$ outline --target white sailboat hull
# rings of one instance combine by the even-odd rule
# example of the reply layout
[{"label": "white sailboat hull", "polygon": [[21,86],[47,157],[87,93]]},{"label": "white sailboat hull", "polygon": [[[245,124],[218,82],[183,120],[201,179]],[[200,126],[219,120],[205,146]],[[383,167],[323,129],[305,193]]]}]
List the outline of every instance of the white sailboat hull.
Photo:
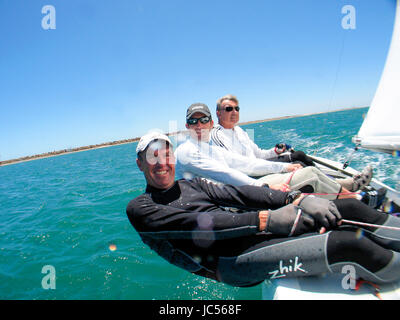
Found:
[{"label": "white sailboat hull", "polygon": [[392,283],[379,286],[379,293],[377,296],[375,289],[372,285],[366,284],[361,285],[358,290],[347,288],[348,284],[346,283],[343,285],[345,274],[335,274],[335,275],[298,278],[292,278],[276,280],[272,285],[266,281],[263,284],[263,296],[266,297],[272,286],[276,286],[273,298],[275,300],[381,300],[400,300],[400,282]]}]

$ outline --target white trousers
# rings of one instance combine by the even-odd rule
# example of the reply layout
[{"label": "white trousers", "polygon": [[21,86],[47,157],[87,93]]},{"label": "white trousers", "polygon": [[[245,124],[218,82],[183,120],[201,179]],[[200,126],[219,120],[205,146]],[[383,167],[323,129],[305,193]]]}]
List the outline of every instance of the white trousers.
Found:
[{"label": "white trousers", "polygon": [[[258,179],[269,185],[284,183],[290,184],[289,185],[292,190],[298,190],[305,186],[311,186],[313,189],[313,193],[317,193],[316,196],[317,196],[331,200],[337,199],[338,194],[341,189],[341,185],[333,179],[324,174],[322,171],[314,167],[309,166],[295,171],[295,172],[271,174],[262,177]],[[320,192],[323,195],[319,195]]]}]

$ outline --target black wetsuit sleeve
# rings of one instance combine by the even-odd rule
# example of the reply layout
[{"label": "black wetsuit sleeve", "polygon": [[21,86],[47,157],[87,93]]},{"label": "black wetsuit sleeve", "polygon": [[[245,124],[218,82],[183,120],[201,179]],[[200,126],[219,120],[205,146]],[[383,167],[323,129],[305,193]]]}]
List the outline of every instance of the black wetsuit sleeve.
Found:
[{"label": "black wetsuit sleeve", "polygon": [[184,210],[172,206],[159,204],[154,202],[149,194],[144,194],[130,201],[127,207],[126,212],[131,223],[139,233],[154,233],[154,237],[190,239],[211,231],[214,237],[226,239],[253,234],[259,232],[259,224],[258,211],[252,211],[238,214],[221,210],[202,212]]},{"label": "black wetsuit sleeve", "polygon": [[206,180],[206,179],[197,178],[192,180],[193,184],[201,188],[213,201],[219,205],[226,206],[248,209],[250,208],[255,209],[276,209],[286,205],[286,201],[288,193],[266,187],[253,186],[247,185],[241,186],[223,185],[215,184]]}]

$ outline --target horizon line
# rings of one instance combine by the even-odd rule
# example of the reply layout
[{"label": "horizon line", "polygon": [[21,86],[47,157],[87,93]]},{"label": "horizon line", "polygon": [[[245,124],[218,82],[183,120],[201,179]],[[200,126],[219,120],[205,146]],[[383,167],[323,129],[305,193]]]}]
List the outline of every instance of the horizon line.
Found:
[{"label": "horizon line", "polygon": [[[139,141],[141,137],[137,137],[133,138],[119,140],[115,140],[111,142],[107,142],[91,145],[65,149],[27,156],[6,160],[0,162],[0,166],[8,165],[45,158],[66,154],[85,151],[123,144],[132,143]],[[370,107],[368,106],[361,107],[354,107],[342,108],[329,111],[325,111],[312,113],[293,115],[282,116],[270,118],[259,120],[253,120],[239,123],[236,125],[245,125],[257,123],[267,122],[293,118],[302,117],[321,114],[337,112],[356,109],[360,109]],[[188,130],[181,130],[181,131],[166,133],[167,136],[173,136]]]}]

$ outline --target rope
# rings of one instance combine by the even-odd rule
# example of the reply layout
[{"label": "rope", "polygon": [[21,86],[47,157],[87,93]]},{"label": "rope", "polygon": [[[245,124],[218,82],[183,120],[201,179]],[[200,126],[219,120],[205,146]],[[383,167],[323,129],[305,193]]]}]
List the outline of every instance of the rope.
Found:
[{"label": "rope", "polygon": [[293,177],[293,176],[297,170],[296,170],[292,172],[288,179],[286,183],[287,184],[289,185]]},{"label": "rope", "polygon": [[346,32],[344,32],[343,35],[342,41],[339,53],[339,56],[338,63],[336,71],[333,85],[331,95],[329,102],[329,108],[331,108],[334,95],[335,95],[336,87],[340,69],[341,69],[342,59],[344,48],[345,40],[346,36]]},{"label": "rope", "polygon": [[400,231],[400,229],[399,227],[395,227],[379,225],[367,223],[355,221],[343,219],[341,221],[345,223],[350,224],[361,226],[370,227],[386,229],[390,230],[399,231]]},{"label": "rope", "polygon": [[359,146],[359,144],[357,144],[352,152],[344,163],[343,165],[343,169],[345,169],[349,166],[354,155],[357,150],[358,152]]},{"label": "rope", "polygon": [[308,195],[334,195],[338,196],[343,195],[356,195],[361,193],[359,192],[346,192],[342,193],[303,193],[301,194]]}]

